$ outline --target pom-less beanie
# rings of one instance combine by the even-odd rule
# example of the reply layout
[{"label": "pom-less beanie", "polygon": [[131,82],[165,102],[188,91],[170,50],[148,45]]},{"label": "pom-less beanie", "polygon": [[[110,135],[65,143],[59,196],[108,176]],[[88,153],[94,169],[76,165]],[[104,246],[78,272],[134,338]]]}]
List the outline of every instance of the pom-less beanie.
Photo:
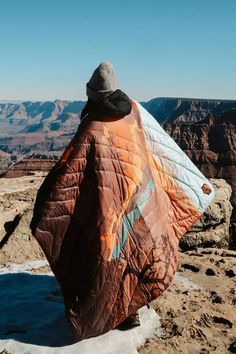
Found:
[{"label": "pom-less beanie", "polygon": [[103,61],[95,70],[92,75],[92,76],[86,86],[86,91],[88,98],[95,101],[99,101],[102,100],[108,96],[117,89],[116,74],[114,69],[111,63],[107,61]]}]

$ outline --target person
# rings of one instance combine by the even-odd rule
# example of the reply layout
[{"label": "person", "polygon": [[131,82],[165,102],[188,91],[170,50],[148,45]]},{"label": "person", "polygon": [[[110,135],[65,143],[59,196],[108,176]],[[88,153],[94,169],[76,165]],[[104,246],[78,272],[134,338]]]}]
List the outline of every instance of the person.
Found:
[{"label": "person", "polygon": [[41,246],[60,285],[64,299],[66,316],[77,341],[102,334],[114,328],[126,329],[141,325],[136,311],[161,295],[170,284],[177,268],[179,240],[198,219],[210,203],[214,195],[214,190],[210,183],[151,115],[138,103],[118,88],[115,71],[111,63],[105,60],[96,69],[87,84],[86,89],[88,100],[82,112],[78,130],[59,160],[46,177],[37,194],[31,225],[32,232]]},{"label": "person", "polygon": [[[86,105],[81,114],[81,121],[87,117],[91,117],[92,114],[96,115],[105,116],[115,117],[119,118],[128,115],[131,111],[131,101],[129,97],[122,91],[118,87],[116,79],[116,74],[114,69],[111,63],[107,61],[104,61],[97,67],[92,76],[86,86],[86,91],[88,99]],[[121,330],[127,330],[132,328],[140,326],[140,321],[138,312],[135,312],[116,327]]]}]

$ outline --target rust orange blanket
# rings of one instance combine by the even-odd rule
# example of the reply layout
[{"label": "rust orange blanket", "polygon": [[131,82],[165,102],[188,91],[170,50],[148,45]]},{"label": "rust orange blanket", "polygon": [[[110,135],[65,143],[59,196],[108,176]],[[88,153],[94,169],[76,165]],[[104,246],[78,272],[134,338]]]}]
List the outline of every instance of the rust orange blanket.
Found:
[{"label": "rust orange blanket", "polygon": [[67,316],[77,341],[101,334],[115,327],[127,317],[144,305],[156,298],[169,286],[177,267],[179,240],[201,215],[214,197],[213,187],[208,181],[149,113],[136,102],[132,101],[132,110],[130,114],[120,119],[90,115],[82,121],[76,134],[58,162],[47,176],[38,193],[31,225],[33,233],[40,244],[62,289]]}]

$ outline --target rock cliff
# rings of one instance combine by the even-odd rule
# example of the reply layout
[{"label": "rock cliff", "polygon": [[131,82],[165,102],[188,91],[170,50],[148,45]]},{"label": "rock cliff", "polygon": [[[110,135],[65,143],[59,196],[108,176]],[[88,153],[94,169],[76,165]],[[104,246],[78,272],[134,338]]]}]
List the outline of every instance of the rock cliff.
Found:
[{"label": "rock cliff", "polygon": [[[32,151],[51,151],[63,149],[77,129],[80,119],[80,114],[85,104],[83,101],[76,101],[72,102],[59,100],[52,102],[33,102],[11,103],[4,103],[0,104],[0,149],[10,154],[27,155],[32,153]],[[224,112],[236,107],[236,101],[175,98],[155,98],[147,102],[142,102],[143,106],[161,123],[169,122],[179,124],[199,122],[209,117],[218,116]]]},{"label": "rock cliff", "polygon": [[232,189],[231,202],[234,207],[231,220],[231,239],[232,247],[236,248],[236,109],[233,109],[217,117],[211,117],[204,120],[204,121],[193,124],[186,123],[184,124],[176,124],[167,123],[163,125],[164,128],[169,134],[186,153],[202,172],[206,176],[209,178],[223,178],[231,185]]},{"label": "rock cliff", "polygon": [[203,120],[211,116],[218,116],[225,112],[230,110],[236,107],[236,101],[234,100],[201,99],[189,98],[167,98],[155,98],[147,102],[142,103],[145,108],[157,119],[159,123],[191,123],[195,123]]}]

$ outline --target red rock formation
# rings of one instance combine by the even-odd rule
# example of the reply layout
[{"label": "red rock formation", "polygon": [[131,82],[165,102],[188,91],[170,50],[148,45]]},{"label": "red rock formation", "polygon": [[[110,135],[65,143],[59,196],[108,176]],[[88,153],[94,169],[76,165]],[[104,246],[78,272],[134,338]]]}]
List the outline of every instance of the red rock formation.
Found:
[{"label": "red rock formation", "polygon": [[47,173],[52,167],[55,163],[56,161],[52,159],[48,159],[30,158],[26,158],[21,161],[14,164],[3,174],[2,173],[1,177],[8,178],[20,177],[23,176],[32,175],[36,172],[43,172]]},{"label": "red rock formation", "polygon": [[230,111],[225,113],[218,117],[211,117],[203,121],[193,124],[174,124],[168,123],[164,124],[164,128],[205,175],[210,178],[223,178],[231,185],[232,189],[231,204],[232,202],[234,208],[232,218],[232,236],[235,240],[234,242],[236,247],[236,109]]}]

